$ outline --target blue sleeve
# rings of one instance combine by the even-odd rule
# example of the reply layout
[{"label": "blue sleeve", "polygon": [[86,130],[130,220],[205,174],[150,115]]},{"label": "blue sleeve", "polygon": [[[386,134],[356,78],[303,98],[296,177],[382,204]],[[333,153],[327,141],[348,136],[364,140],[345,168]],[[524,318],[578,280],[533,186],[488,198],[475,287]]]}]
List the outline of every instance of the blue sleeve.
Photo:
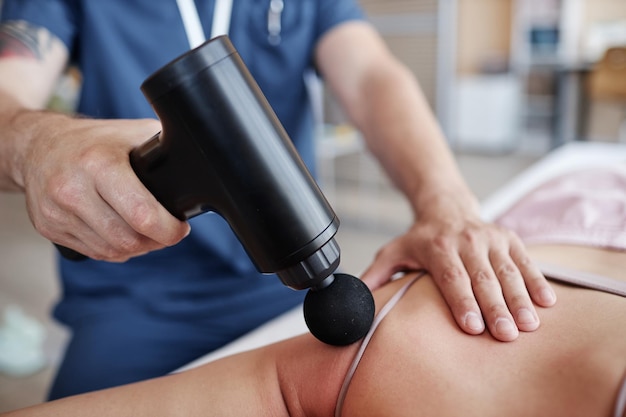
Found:
[{"label": "blue sleeve", "polygon": [[45,28],[57,37],[71,50],[73,46],[75,37],[77,22],[76,18],[78,7],[77,1],[67,0],[3,0],[0,15],[0,22],[20,20],[25,21],[33,25]]},{"label": "blue sleeve", "polygon": [[318,26],[317,30],[318,40],[327,31],[337,25],[350,20],[365,20],[366,18],[364,11],[361,8],[356,0],[318,0]]}]

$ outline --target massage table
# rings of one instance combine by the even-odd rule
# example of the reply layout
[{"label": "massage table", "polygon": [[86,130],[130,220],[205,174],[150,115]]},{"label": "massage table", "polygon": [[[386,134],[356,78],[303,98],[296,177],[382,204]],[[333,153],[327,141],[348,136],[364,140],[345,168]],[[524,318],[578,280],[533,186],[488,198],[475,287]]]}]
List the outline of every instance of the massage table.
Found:
[{"label": "massage table", "polygon": [[[626,144],[602,142],[570,142],[552,151],[516,176],[482,202],[482,216],[485,221],[494,221],[519,199],[545,181],[570,172],[616,163],[626,162]],[[239,338],[227,345],[194,361],[175,371],[177,372],[193,368],[225,356],[256,348],[304,333],[308,331],[303,317],[302,306],[298,306]]]}]

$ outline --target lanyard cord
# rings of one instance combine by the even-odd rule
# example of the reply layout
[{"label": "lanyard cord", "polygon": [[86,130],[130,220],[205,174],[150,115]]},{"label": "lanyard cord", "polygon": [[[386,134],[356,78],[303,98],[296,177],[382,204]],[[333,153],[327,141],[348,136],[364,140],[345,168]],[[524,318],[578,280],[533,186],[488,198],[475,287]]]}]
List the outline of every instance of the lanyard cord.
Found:
[{"label": "lanyard cord", "polygon": [[[202,44],[207,39],[200,20],[198,11],[193,0],[176,0],[177,4],[183,23],[190,48],[192,49]],[[220,35],[228,34],[232,11],[232,6],[233,0],[215,0],[215,5],[212,22],[210,39]]]}]

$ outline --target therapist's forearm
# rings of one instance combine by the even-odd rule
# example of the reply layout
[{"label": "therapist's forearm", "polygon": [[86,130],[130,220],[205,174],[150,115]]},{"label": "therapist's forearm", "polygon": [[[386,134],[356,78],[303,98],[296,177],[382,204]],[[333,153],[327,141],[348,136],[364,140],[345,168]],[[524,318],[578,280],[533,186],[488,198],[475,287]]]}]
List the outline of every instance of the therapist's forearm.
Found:
[{"label": "therapist's forearm", "polygon": [[324,37],[317,50],[317,63],[330,86],[345,109],[351,121],[363,135],[368,147],[377,158],[398,188],[406,195],[416,214],[421,215],[430,210],[437,211],[437,207],[453,198],[458,207],[464,206],[463,210],[478,209],[476,200],[460,174],[453,156],[415,77],[388,49],[382,40],[368,24],[355,22],[342,25]]},{"label": "therapist's forearm", "polygon": [[[71,119],[68,115],[44,110],[54,83],[51,75],[45,84],[41,79],[36,85],[36,92],[29,91],[33,88],[19,87],[29,83],[27,79],[41,77],[36,69],[40,64],[36,61],[13,62],[0,59],[0,190],[7,191],[24,191],[24,169],[33,162],[28,160],[28,154],[34,140],[38,137],[47,137],[57,130],[66,126]],[[56,75],[61,64],[57,63]],[[25,77],[19,76],[26,73]],[[55,60],[60,61],[61,57]]]},{"label": "therapist's forearm", "polygon": [[23,181],[20,167],[32,136],[31,132],[34,127],[32,124],[23,122],[24,118],[29,111],[22,106],[10,95],[0,90],[0,190],[7,191],[23,191]]},{"label": "therapist's forearm", "polygon": [[54,120],[59,120],[59,116],[38,111],[44,108],[56,84],[56,81],[67,63],[68,51],[64,44],[46,29],[20,21],[11,21],[0,24],[0,190],[11,191],[23,191],[23,182],[21,170],[26,152],[36,131],[44,132],[54,129]]},{"label": "therapist's forearm", "polygon": [[24,191],[24,166],[28,164],[27,157],[28,151],[32,141],[37,135],[44,131],[52,132],[61,125],[65,125],[70,120],[68,116],[51,112],[26,108],[10,95],[0,90],[0,190],[7,191]]},{"label": "therapist's forearm", "polygon": [[408,198],[417,216],[441,204],[451,195],[468,208],[477,208],[477,202],[467,186],[458,169],[456,163],[436,120],[416,80],[404,66],[396,63],[390,63],[368,76],[368,82],[364,83],[363,96],[371,99],[362,101],[361,109],[355,113],[355,122],[364,135],[368,147],[377,157],[396,185]]}]

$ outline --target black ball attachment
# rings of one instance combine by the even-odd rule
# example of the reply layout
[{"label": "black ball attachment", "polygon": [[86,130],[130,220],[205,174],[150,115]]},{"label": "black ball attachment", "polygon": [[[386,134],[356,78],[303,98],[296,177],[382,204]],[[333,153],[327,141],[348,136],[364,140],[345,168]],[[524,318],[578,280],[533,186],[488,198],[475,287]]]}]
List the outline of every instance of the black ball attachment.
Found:
[{"label": "black ball attachment", "polygon": [[374,299],[368,287],[359,279],[350,274],[334,274],[334,279],[330,284],[320,288],[313,288],[308,291],[304,301],[304,319],[311,333],[318,339],[327,344],[341,346],[352,344],[365,336],[369,330],[374,319],[375,309]]}]

